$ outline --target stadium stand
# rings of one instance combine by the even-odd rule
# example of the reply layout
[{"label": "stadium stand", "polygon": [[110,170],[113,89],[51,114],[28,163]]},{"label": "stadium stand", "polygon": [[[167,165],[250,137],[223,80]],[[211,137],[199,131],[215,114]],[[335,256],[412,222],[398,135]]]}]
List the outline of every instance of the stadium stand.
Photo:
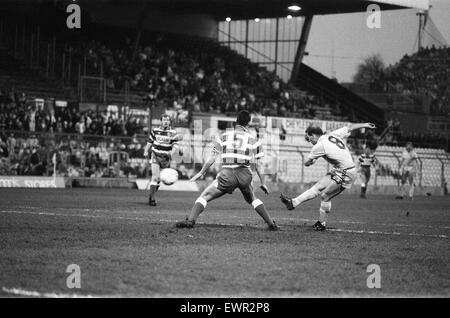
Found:
[{"label": "stadium stand", "polygon": [[20,92],[26,92],[30,99],[31,98],[71,99],[70,100],[75,99],[74,93],[72,89],[64,87],[58,80],[53,80],[46,77],[37,70],[28,68],[20,61],[11,57],[6,51],[0,49],[0,87],[4,89],[14,90]]},{"label": "stadium stand", "polygon": [[[346,120],[345,109],[324,100],[319,96],[306,91],[298,92],[296,88],[281,81],[277,76],[229,49],[212,40],[200,38],[148,32],[142,35],[142,44],[134,53],[131,43],[132,32],[123,28],[106,27],[98,25],[90,38],[60,40],[56,43],[44,41],[40,48],[53,48],[53,55],[57,61],[56,66],[51,63],[52,74],[61,76],[63,83],[71,84],[74,92],[80,75],[106,78],[107,102],[118,102],[127,100],[119,95],[126,90],[134,103],[138,103],[145,96],[153,102],[162,104],[166,107],[177,107],[197,111],[217,113],[235,112],[240,109],[246,109],[266,115]],[[14,48],[14,56],[20,56],[26,60],[29,58],[22,54],[17,54],[14,43],[8,43],[9,52]],[[42,61],[40,68],[49,70],[49,61]],[[46,36],[42,31],[41,38],[53,39],[51,35]],[[40,55],[46,55],[44,50]],[[63,61],[63,66],[58,65]]]},{"label": "stadium stand", "polygon": [[[380,144],[376,152],[381,164],[373,170],[375,177],[370,182],[379,185],[394,185],[398,183],[398,154],[406,141],[433,146],[430,141],[445,140],[444,136],[432,135],[404,135],[396,120],[385,121],[381,111],[372,104],[308,67],[302,64],[299,79],[303,84],[298,87],[285,83],[275,75],[226,47],[207,39],[150,32],[142,37],[142,45],[133,53],[129,30],[99,26],[97,32],[91,34],[89,39],[67,39],[54,45],[53,54],[69,64],[48,72],[56,76],[61,73],[63,81],[41,75],[49,65],[26,67],[27,56],[4,46],[0,50],[0,131],[5,131],[1,141],[9,147],[11,153],[3,156],[0,174],[21,175],[51,175],[53,171],[52,156],[57,153],[57,174],[69,177],[148,177],[149,173],[142,155],[142,146],[145,142],[145,128],[141,120],[130,116],[115,116],[107,111],[79,110],[76,101],[78,80],[83,76],[105,79],[105,98],[102,102],[107,103],[162,107],[168,109],[214,114],[235,114],[237,110],[246,109],[257,115],[312,119],[344,122],[348,121],[369,120],[380,123],[380,128],[389,127],[383,139],[371,132],[355,132],[347,142],[356,157],[366,145],[375,148]],[[284,182],[297,182],[308,183],[316,180],[330,167],[323,161],[319,161],[315,169],[296,169],[310,148],[301,135],[285,135],[280,142],[282,148],[277,155],[276,180]],[[448,157],[444,151],[420,149],[422,164],[421,184],[440,186],[449,178]],[[36,98],[68,101],[67,107],[36,107]],[[411,66],[411,59],[404,58],[392,72],[392,81],[398,78],[394,75]],[[418,89],[416,83],[424,78],[411,76],[405,89]],[[192,165],[184,165],[179,169],[187,179],[194,171]],[[424,86],[436,95],[441,91],[430,86]],[[366,111],[352,105],[365,105]],[[431,54],[445,54],[430,50]],[[443,76],[437,74],[436,81]]]},{"label": "stadium stand", "polygon": [[[382,118],[381,112],[373,105],[303,64],[300,81],[305,90],[300,90],[285,83],[276,76],[229,49],[207,39],[149,32],[143,38],[144,45],[138,47],[136,52],[132,51],[130,31],[122,28],[98,26],[96,33],[89,38],[75,41],[68,39],[55,45],[54,55],[64,57],[59,60],[68,61],[63,74],[63,82],[75,85],[80,74],[105,77],[107,93],[105,103],[124,103],[144,106],[143,97],[154,105],[169,108],[215,113],[233,113],[241,109],[246,109],[262,115],[347,121],[368,120],[376,122]],[[34,96],[71,99],[75,88],[59,88],[51,83],[33,83],[27,87],[15,87],[19,91],[25,91],[29,96]],[[402,136],[406,138],[392,138],[392,144],[403,144],[406,139],[429,144],[426,139],[430,137],[435,140],[437,136]],[[10,69],[15,69],[19,61],[8,59],[3,52],[1,67],[8,64]],[[10,76],[2,82],[16,83],[27,82],[20,78],[12,81]],[[72,79],[68,78],[67,69],[79,69],[79,73],[72,71]],[[32,88],[37,89],[40,84],[43,88],[34,95]],[[361,108],[350,105],[367,105]],[[384,123],[379,122],[378,126],[382,127]],[[363,112],[362,108],[371,110]]]},{"label": "stadium stand", "polygon": [[[442,149],[414,148],[419,157],[420,166],[419,181],[424,186],[436,185],[441,186],[450,178],[450,171],[448,168],[449,155]],[[385,161],[389,160],[391,162],[385,162],[391,167],[398,169],[399,160],[404,149],[403,147],[381,146],[377,148],[376,154],[379,159]]]},{"label": "stadium stand", "polygon": [[433,115],[450,115],[450,89],[448,83],[450,76],[450,47],[437,48],[433,46],[432,47],[423,48],[417,53],[410,55],[406,55],[396,64],[388,67],[380,80],[382,86],[386,88],[394,86],[398,92],[413,98],[419,98],[423,95],[431,99],[430,112]]},{"label": "stadium stand", "polygon": [[51,111],[35,106],[34,102],[30,101],[27,95],[23,92],[9,91],[0,91],[0,130],[16,130],[34,132],[76,133],[82,134],[124,136],[132,136],[138,133],[142,133],[142,126],[137,118],[127,117],[127,119],[115,117],[105,111],[99,113],[89,110],[81,112],[75,108],[65,107],[64,108],[56,107]]}]

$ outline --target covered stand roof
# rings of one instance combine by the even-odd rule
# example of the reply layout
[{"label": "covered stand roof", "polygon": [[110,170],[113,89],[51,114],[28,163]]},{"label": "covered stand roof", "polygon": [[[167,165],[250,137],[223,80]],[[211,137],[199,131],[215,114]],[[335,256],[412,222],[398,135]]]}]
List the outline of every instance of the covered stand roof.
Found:
[{"label": "covered stand roof", "polygon": [[[382,10],[386,10],[412,8],[427,10],[429,6],[429,0],[338,0],[340,1],[332,0],[144,0],[154,7],[174,14],[191,13],[211,15],[218,20],[222,20],[229,16],[235,19],[248,19],[256,17],[265,18],[272,18],[285,16],[289,14],[300,16],[308,14],[318,15],[357,12],[362,12],[367,10],[368,5],[373,4],[378,4]],[[130,2],[140,3],[140,1],[134,0],[103,0],[105,4],[116,5],[130,5]],[[294,12],[287,8],[294,4],[300,6],[301,10]]]}]

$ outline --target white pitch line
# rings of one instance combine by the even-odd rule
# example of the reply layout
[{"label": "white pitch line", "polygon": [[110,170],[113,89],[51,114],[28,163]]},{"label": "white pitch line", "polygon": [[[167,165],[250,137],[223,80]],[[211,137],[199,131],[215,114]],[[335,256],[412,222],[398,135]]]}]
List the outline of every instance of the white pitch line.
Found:
[{"label": "white pitch line", "polygon": [[432,234],[409,233],[392,232],[374,231],[355,230],[339,229],[328,229],[328,231],[337,232],[355,233],[362,234],[369,234],[390,235],[399,235],[418,236],[423,237],[444,238],[448,238],[448,236],[447,235],[439,234],[434,235]]},{"label": "white pitch line", "polygon": [[[0,213],[21,214],[37,215],[52,216],[69,217],[90,218],[113,219],[127,220],[136,221],[147,221],[150,223],[161,223],[159,222],[172,223],[176,220],[168,219],[157,219],[159,220],[144,218],[136,218],[116,216],[91,215],[79,214],[62,214],[46,212],[38,212],[16,211],[0,211]],[[214,223],[214,225],[227,226],[251,227],[253,226],[241,223],[236,224],[226,223]],[[210,223],[198,222],[195,224],[208,224]]]},{"label": "white pitch line", "polygon": [[9,294],[13,294],[19,296],[33,297],[46,298],[93,298],[98,297],[100,296],[86,295],[72,294],[68,294],[60,293],[62,294],[54,293],[43,293],[35,291],[31,291],[18,288],[10,288],[2,287],[2,291]]},{"label": "white pitch line", "polygon": [[17,211],[13,211],[9,210],[11,211],[0,211],[1,213],[20,214],[36,215],[53,216],[71,217],[90,218],[114,219],[128,220],[139,221],[153,221],[147,218],[130,217],[112,216],[97,215],[75,214],[63,214],[57,213],[43,212],[39,212]]},{"label": "white pitch line", "polygon": [[[271,292],[267,293],[259,292],[242,292],[233,294],[219,293],[200,293],[178,294],[174,294],[170,293],[166,294],[158,293],[147,295],[145,294],[139,295],[130,294],[124,295],[113,294],[109,295],[89,295],[56,293],[52,292],[43,293],[35,291],[26,290],[19,288],[8,288],[2,287],[3,292],[19,296],[46,298],[122,298],[126,297],[145,298],[297,298],[301,297],[305,298],[332,297],[339,297],[344,298],[353,297],[353,298],[362,296],[359,294],[345,293],[334,293],[312,294],[295,292],[291,293],[283,292]],[[380,294],[377,296],[388,297],[430,297],[429,293],[426,295],[393,294],[386,293],[388,294]],[[437,295],[438,297],[442,295]]]},{"label": "white pitch line", "polygon": [[[38,212],[16,211],[1,211],[1,213],[24,214],[38,215],[53,216],[70,217],[91,218],[114,219],[137,221],[147,221],[151,223],[160,222],[173,223],[175,220],[163,219],[153,220],[146,218],[135,218],[115,216],[88,215],[82,214],[62,214],[46,212]],[[431,234],[409,233],[392,232],[356,230],[344,229],[329,229],[329,231],[338,232],[365,234],[392,235],[400,235],[415,236],[437,238],[443,238],[447,240],[448,236],[443,234]],[[240,224],[220,223],[214,223],[214,225],[227,226],[252,227],[251,225],[239,223]],[[305,219],[300,220],[305,221],[311,222],[313,220]],[[198,222],[196,224],[208,224],[210,223]]]},{"label": "white pitch line", "polygon": [[[442,229],[446,230],[450,229],[450,226],[438,226],[415,224],[406,224],[394,223],[390,224],[380,223],[370,223],[359,221],[336,220],[332,223],[348,224],[359,225],[370,225],[374,226],[395,227],[419,228],[438,229]],[[297,222],[316,222],[317,220],[310,219],[304,218],[282,217],[277,217],[277,220]],[[111,213],[111,210],[103,209],[80,209],[83,211],[97,212],[104,213]],[[243,216],[233,215],[224,215],[223,218],[237,219],[241,219],[248,220],[248,218]],[[169,215],[168,213],[157,211],[152,211],[152,215]],[[43,208],[31,207],[20,207],[20,206],[16,208],[23,209],[30,209],[32,210],[41,209]],[[177,213],[171,212],[170,215],[177,216],[185,216],[187,213]],[[140,220],[137,217],[136,220]],[[147,220],[146,218],[141,220]],[[16,212],[21,212],[20,210]],[[113,212],[118,212],[117,210]],[[133,218],[128,218],[131,220]]]}]

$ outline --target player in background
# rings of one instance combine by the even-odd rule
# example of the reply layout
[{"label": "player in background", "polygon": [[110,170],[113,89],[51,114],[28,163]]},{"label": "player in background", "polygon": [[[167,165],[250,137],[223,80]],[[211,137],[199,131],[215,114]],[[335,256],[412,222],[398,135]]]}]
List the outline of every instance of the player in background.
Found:
[{"label": "player in background", "polygon": [[8,157],[9,153],[8,147],[7,140],[6,136],[1,133],[0,134],[0,158],[4,157]]},{"label": "player in background", "polygon": [[180,138],[175,129],[171,128],[171,119],[169,115],[163,114],[161,117],[161,123],[160,127],[154,128],[150,132],[148,141],[144,150],[144,157],[151,160],[151,169],[152,175],[150,184],[149,205],[152,206],[156,206],[155,195],[159,188],[160,184],[160,170],[170,167],[170,162],[175,152],[180,151],[178,141],[179,143]]},{"label": "player in background", "polygon": [[366,146],[363,153],[358,157],[359,167],[359,173],[362,181],[361,184],[361,192],[360,197],[365,199],[366,198],[366,194],[367,186],[370,180],[371,174],[371,166],[377,164],[377,160],[372,151],[369,147]]},{"label": "player in background", "polygon": [[254,168],[261,182],[261,189],[268,195],[268,189],[264,182],[263,174],[261,176],[258,160],[264,156],[260,140],[249,133],[249,124],[251,117],[249,111],[240,111],[237,117],[235,129],[221,134],[216,139],[212,154],[204,164],[200,172],[190,179],[195,181],[203,176],[212,164],[216,161],[216,157],[220,155],[222,167],[216,178],[201,194],[197,199],[189,215],[186,220],[176,223],[176,227],[183,228],[193,228],[197,219],[206,207],[208,202],[216,199],[227,193],[231,194],[237,187],[243,195],[246,202],[251,205],[264,220],[268,226],[269,230],[277,230],[278,227],[273,219],[268,214],[262,201],[256,198],[253,190],[252,183],[253,176],[251,168],[251,163],[255,158]]},{"label": "player in background", "polygon": [[321,200],[319,212],[319,219],[313,226],[314,230],[318,231],[322,231],[326,230],[326,225],[327,217],[331,209],[331,199],[339,194],[346,189],[350,189],[356,178],[356,168],[351,154],[346,144],[345,140],[353,130],[364,128],[375,128],[375,125],[371,123],[365,123],[361,124],[352,124],[331,132],[325,134],[320,127],[315,127],[311,126],[306,129],[306,140],[314,146],[304,164],[307,167],[313,165],[318,158],[322,157],[332,165],[332,170],[329,172],[312,187],[304,192],[296,198],[290,198],[281,193],[281,200],[288,210],[292,210],[301,204],[320,196]]},{"label": "player in background", "polygon": [[415,186],[414,181],[415,176],[417,171],[418,157],[417,153],[414,150],[412,142],[407,142],[404,150],[402,154],[402,158],[400,162],[399,166],[401,177],[401,184],[399,190],[399,194],[395,199],[403,199],[406,193],[406,188],[405,184],[408,183],[409,185],[409,199],[413,201],[414,190]]}]

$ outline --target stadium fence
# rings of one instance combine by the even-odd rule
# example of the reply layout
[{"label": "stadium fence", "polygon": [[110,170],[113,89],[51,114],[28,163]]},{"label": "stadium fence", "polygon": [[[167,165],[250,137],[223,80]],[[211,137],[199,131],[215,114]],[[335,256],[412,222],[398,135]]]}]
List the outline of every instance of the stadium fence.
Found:
[{"label": "stadium fence", "polygon": [[[58,176],[73,177],[85,177],[87,173],[92,178],[125,178],[132,179],[149,177],[151,173],[147,161],[143,156],[143,150],[148,137],[143,135],[132,137],[47,133],[15,131],[3,131],[8,138],[9,156],[1,159],[0,175],[29,175],[35,173],[45,176],[53,175],[55,154],[57,168],[56,172]],[[318,160],[313,168],[307,168],[303,165],[311,148],[303,146],[297,147],[280,143],[279,147],[266,149],[263,161],[264,172],[272,182],[309,184],[315,182],[320,178],[330,169],[330,165],[324,160]],[[450,176],[450,157],[444,150],[418,148],[419,162],[416,180],[419,186],[445,188]],[[381,186],[387,185],[394,186],[400,185],[399,165],[403,148],[395,147],[379,146],[375,153],[379,163],[371,168],[372,177],[368,185]],[[173,161],[173,167],[180,171],[181,178],[189,178],[202,165],[209,143],[204,141],[184,140],[180,144],[184,154],[177,163]],[[23,155],[34,147],[37,149],[42,167],[37,172],[29,167],[30,153]],[[209,171],[212,176],[217,172],[217,164]],[[355,163],[358,154],[354,153]],[[22,165],[22,169],[17,168]],[[95,165],[95,169],[90,168]]]}]

